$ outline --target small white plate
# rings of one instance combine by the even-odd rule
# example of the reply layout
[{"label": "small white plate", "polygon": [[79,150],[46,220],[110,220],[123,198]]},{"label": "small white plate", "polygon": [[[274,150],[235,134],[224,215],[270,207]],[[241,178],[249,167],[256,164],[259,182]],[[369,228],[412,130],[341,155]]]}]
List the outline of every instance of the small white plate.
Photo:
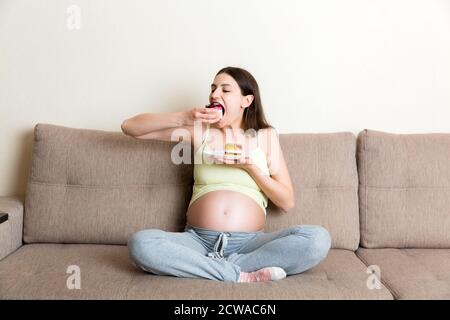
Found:
[{"label": "small white plate", "polygon": [[225,155],[225,152],[223,151],[212,151],[208,152],[206,151],[203,153],[209,156],[222,156],[226,159],[234,160],[235,159],[239,159],[244,155]]},{"label": "small white plate", "polygon": [[235,159],[239,159],[243,156],[241,155],[224,155],[224,158],[227,159],[233,160]]},{"label": "small white plate", "polygon": [[204,151],[204,154],[211,156],[222,156],[224,155],[224,151]]}]

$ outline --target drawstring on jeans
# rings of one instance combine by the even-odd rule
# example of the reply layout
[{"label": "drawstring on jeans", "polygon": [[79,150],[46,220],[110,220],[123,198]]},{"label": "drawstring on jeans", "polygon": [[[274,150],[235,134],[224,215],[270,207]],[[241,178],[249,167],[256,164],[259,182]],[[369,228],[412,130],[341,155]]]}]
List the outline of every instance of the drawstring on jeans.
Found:
[{"label": "drawstring on jeans", "polygon": [[214,246],[214,251],[207,254],[207,256],[212,258],[215,259],[220,259],[224,258],[224,251],[227,246],[228,242],[228,237],[226,236],[230,236],[230,233],[226,232],[222,232],[219,236]]}]

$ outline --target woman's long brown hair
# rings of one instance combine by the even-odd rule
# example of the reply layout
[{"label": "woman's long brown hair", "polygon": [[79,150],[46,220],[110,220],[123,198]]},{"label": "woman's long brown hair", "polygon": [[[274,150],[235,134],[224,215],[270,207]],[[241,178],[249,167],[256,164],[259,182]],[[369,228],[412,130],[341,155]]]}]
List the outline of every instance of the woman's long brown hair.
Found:
[{"label": "woman's long brown hair", "polygon": [[235,67],[225,67],[218,72],[216,76],[222,73],[225,73],[232,77],[238,84],[240,88],[242,96],[250,95],[254,95],[254,99],[249,107],[245,108],[243,116],[245,125],[245,130],[252,129],[257,130],[267,128],[275,128],[269,124],[266,119],[264,113],[260,94],[259,87],[254,77],[247,71],[241,68]]}]

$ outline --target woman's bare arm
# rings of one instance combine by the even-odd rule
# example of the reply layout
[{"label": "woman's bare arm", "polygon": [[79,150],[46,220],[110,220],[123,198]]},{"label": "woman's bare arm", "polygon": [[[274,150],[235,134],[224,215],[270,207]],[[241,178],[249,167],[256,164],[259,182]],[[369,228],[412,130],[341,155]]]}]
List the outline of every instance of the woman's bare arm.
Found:
[{"label": "woman's bare arm", "polygon": [[139,114],[126,120],[122,122],[121,128],[124,134],[132,136],[141,136],[152,132],[170,128],[175,128],[180,127],[186,124],[187,115],[185,111],[180,112],[166,113],[147,113]]},{"label": "woman's bare arm", "polygon": [[174,129],[184,127],[193,126],[195,121],[199,121],[207,123],[213,123],[219,121],[220,119],[221,112],[214,109],[206,108],[195,108],[188,110],[179,112],[167,113],[147,113],[139,114],[122,122],[121,128],[124,134],[134,137],[143,136],[150,139],[147,135],[154,132],[162,132],[164,136],[163,138],[167,140],[167,133],[170,133]]},{"label": "woman's bare arm", "polygon": [[270,175],[266,175],[261,169],[255,165],[249,167],[248,170],[249,173],[267,196],[272,202],[286,213],[295,207],[295,197],[292,183],[280,144],[277,132],[273,129],[264,129],[264,131],[268,136],[269,142],[265,139],[269,169]]}]

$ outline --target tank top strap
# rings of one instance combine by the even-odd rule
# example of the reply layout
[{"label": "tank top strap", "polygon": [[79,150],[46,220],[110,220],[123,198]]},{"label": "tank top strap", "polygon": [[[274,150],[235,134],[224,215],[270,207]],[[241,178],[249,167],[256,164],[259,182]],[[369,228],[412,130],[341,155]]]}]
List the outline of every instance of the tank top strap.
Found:
[{"label": "tank top strap", "polygon": [[210,127],[210,123],[207,123],[207,128],[205,132],[205,137],[202,144],[206,143],[207,139],[208,139]]},{"label": "tank top strap", "polygon": [[210,127],[208,122],[206,130],[202,136],[202,141],[200,145],[195,149],[195,154],[199,153],[198,152],[202,153],[204,148],[205,148],[207,139],[208,139],[209,131]]},{"label": "tank top strap", "polygon": [[262,144],[261,139],[261,135],[262,137],[263,133],[261,129],[259,129],[257,133],[257,148],[261,148]]}]

